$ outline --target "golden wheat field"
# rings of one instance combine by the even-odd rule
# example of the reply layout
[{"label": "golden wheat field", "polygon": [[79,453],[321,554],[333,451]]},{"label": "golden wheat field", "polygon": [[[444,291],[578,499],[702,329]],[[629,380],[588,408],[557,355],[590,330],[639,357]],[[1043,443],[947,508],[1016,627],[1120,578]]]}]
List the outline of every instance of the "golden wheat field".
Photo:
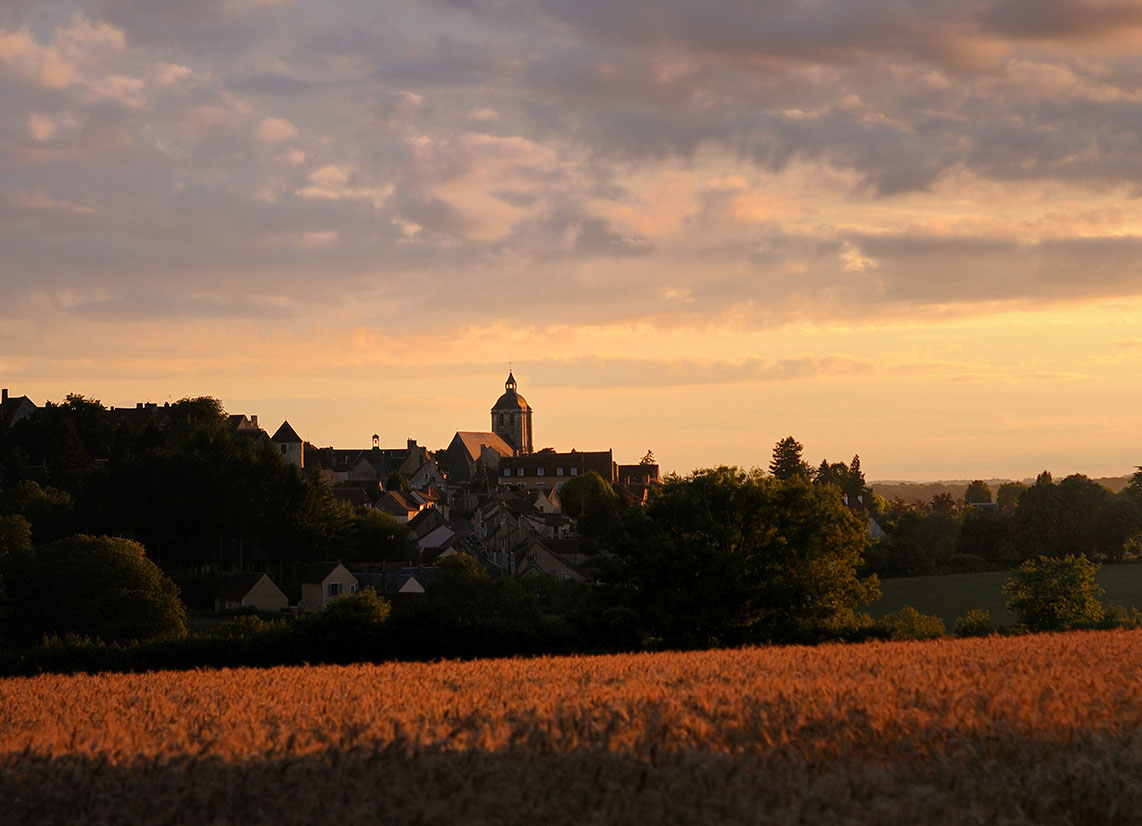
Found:
[{"label": "golden wheat field", "polygon": [[103,823],[764,824],[977,824],[1142,824],[1142,632],[1115,631],[919,643],[882,643],[594,657],[20,678],[0,681],[0,823]]}]

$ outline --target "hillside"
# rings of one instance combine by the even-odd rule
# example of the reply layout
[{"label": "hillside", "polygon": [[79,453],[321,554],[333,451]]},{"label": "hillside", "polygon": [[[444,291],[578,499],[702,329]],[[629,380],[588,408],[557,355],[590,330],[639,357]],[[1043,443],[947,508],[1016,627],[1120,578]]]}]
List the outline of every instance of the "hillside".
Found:
[{"label": "hillside", "polygon": [[[897,498],[909,501],[916,499],[929,502],[936,496],[942,494],[949,494],[956,500],[962,499],[968,486],[972,480],[953,480],[930,482],[918,482],[885,480],[872,482],[868,485],[874,492],[890,501]],[[1130,482],[1132,475],[1116,477],[1099,477],[1092,480],[1116,493],[1123,489]],[[1021,480],[999,479],[985,479],[994,494],[1000,485],[1013,481],[1020,481],[1027,486],[1035,482],[1034,477]],[[1055,477],[1057,481],[1062,477]]]}]

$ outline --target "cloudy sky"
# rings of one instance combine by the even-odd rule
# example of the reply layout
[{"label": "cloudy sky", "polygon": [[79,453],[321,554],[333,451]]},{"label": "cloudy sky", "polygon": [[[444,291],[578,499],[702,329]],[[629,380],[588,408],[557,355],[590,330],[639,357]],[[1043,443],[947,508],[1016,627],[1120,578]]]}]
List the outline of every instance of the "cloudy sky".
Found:
[{"label": "cloudy sky", "polygon": [[210,394],[272,429],[285,418],[314,443],[350,447],[412,439],[442,447],[456,429],[486,429],[510,362],[535,415],[536,447],[614,449],[620,461],[635,461],[651,448],[667,470],[719,464],[765,465],[778,438],[796,435],[812,462],[860,457],[870,479],[1130,473],[1142,453],[1142,2],[1110,0],[370,0],[85,0],[5,0],[0,11],[0,370],[4,385],[40,404],[76,391],[116,406]]}]

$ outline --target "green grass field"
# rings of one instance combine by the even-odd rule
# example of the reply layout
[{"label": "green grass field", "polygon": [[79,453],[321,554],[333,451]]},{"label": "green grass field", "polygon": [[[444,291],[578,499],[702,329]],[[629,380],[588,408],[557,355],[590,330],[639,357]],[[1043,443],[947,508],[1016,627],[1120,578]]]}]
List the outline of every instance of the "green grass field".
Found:
[{"label": "green grass field", "polygon": [[[1016,619],[1005,607],[1006,596],[1002,593],[1002,584],[1010,575],[1006,572],[988,572],[975,574],[957,574],[889,579],[881,580],[882,598],[868,609],[874,617],[880,617],[909,604],[924,614],[933,614],[941,618],[950,633],[956,618],[964,616],[971,608],[983,608],[989,610],[995,625],[1011,625]],[[1101,597],[1104,604],[1114,604],[1142,609],[1142,565],[1103,565],[1096,575],[1096,580],[1107,592]]]}]

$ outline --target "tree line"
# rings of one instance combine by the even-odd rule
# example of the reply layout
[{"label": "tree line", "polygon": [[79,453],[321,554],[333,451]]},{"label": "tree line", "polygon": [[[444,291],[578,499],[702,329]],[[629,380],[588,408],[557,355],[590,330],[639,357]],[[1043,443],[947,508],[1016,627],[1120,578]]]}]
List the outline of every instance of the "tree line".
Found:
[{"label": "tree line", "polygon": [[[1123,495],[1095,491],[1078,476],[1057,484],[1046,474],[995,513],[983,509],[897,508],[869,491],[858,460],[808,465],[792,436],[777,443],[769,470],[721,467],[668,476],[644,505],[625,504],[605,480],[589,472],[563,486],[563,501],[595,563],[598,581],[588,585],[544,577],[492,580],[474,557],[462,554],[443,561],[425,597],[390,605],[370,592],[338,601],[316,617],[238,617],[206,631],[187,631],[185,566],[203,569],[217,562],[219,545],[236,539],[262,549],[280,569],[324,559],[373,560],[409,549],[407,530],[378,513],[354,510],[334,498],[322,478],[283,464],[277,451],[231,433],[220,403],[210,398],[175,402],[164,425],[114,426],[96,401],[71,396],[24,419],[3,436],[3,452],[10,475],[30,465],[46,468],[54,486],[25,480],[8,486],[0,498],[0,646],[8,649],[9,670],[33,671],[86,660],[134,668],[584,652],[933,636],[944,632],[913,609],[875,622],[863,608],[879,597],[877,574],[901,572],[914,548],[943,547],[922,531],[954,523],[957,542],[974,534],[991,542],[978,558],[1021,562],[1076,554],[1094,557],[1114,544],[1091,526],[1112,512],[1121,516],[1116,542],[1135,536],[1127,506],[1142,499],[1142,471]],[[962,632],[978,633],[991,622],[967,617]],[[873,541],[872,519],[885,524],[886,537]],[[1046,585],[1011,597],[1035,599]],[[1069,627],[1094,621],[1090,612]]]}]

